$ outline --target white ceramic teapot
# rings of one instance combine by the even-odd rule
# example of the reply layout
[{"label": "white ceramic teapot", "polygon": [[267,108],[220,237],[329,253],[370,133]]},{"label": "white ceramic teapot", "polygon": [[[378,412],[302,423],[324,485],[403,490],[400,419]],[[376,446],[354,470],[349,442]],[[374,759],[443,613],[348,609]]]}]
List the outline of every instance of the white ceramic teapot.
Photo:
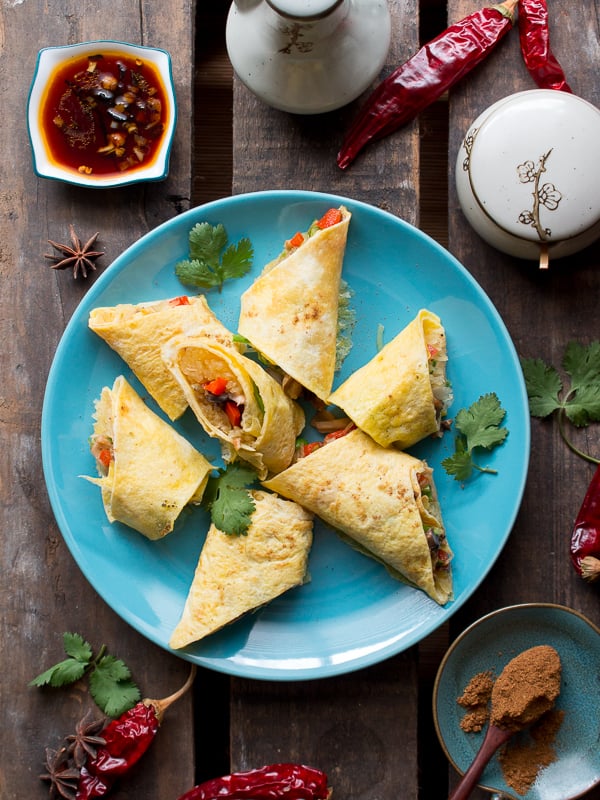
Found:
[{"label": "white ceramic teapot", "polygon": [[383,67],[390,43],[391,21],[387,0],[235,0],[229,11],[226,28],[226,41],[229,58],[238,77],[246,86],[267,104],[284,111],[301,114],[323,113],[340,107],[352,101],[368,88]]}]

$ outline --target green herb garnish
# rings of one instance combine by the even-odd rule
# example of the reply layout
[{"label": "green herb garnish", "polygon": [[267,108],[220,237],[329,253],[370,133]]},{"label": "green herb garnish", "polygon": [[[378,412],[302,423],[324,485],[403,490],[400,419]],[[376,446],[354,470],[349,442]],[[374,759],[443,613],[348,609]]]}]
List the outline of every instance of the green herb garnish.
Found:
[{"label": "green herb garnish", "polygon": [[505,411],[501,406],[496,393],[490,393],[482,396],[467,409],[461,409],[455,417],[454,426],[459,433],[455,439],[455,453],[442,461],[442,465],[448,474],[453,475],[457,481],[467,480],[474,470],[496,474],[496,470],[482,466],[474,461],[474,450],[490,450],[504,442],[508,434],[508,429],[499,426],[505,417]]},{"label": "green herb garnish", "polygon": [[87,674],[90,692],[98,707],[109,717],[117,717],[134,706],[141,696],[140,691],[131,678],[131,672],[124,662],[106,653],[106,648],[103,644],[95,657],[91,645],[78,634],[65,632],[63,636],[63,645],[67,658],[57,663],[34,678],[29,685],[40,687],[45,686],[62,687],[78,681]]},{"label": "green herb garnish", "polygon": [[354,293],[345,280],[341,279],[340,284],[337,327],[335,371],[338,371],[351,350],[353,345],[352,338],[352,334],[356,321],[356,314],[351,305],[351,301]]},{"label": "green herb garnish", "polygon": [[223,224],[213,226],[206,222],[195,224],[189,234],[189,258],[178,262],[175,266],[175,274],[183,284],[206,289],[217,287],[221,290],[225,280],[244,276],[251,269],[254,252],[250,241],[246,236],[234,244],[228,244],[228,236]]},{"label": "green herb garnish", "polygon": [[255,501],[247,489],[257,480],[257,473],[249,466],[235,462],[218,471],[218,476],[210,477],[203,496],[202,505],[209,510],[213,524],[221,531],[230,535],[246,535],[248,530],[255,507]]},{"label": "green herb garnish", "polygon": [[521,358],[521,364],[524,374],[531,416],[545,418],[557,412],[560,436],[571,450],[585,459],[598,464],[598,460],[576,448],[567,435],[566,428],[567,421],[577,428],[585,427],[591,423],[600,421],[600,342],[594,341],[586,346],[573,341],[567,344],[562,362],[562,368],[571,380],[566,387],[557,369],[538,358],[531,359]]}]

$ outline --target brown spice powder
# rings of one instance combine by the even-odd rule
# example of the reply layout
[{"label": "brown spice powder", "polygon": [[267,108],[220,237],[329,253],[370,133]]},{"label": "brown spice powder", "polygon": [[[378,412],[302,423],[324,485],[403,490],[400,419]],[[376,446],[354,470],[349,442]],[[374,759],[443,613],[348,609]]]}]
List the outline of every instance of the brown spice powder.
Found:
[{"label": "brown spice powder", "polygon": [[[559,690],[560,670],[560,660],[554,650],[543,645],[540,650],[527,651],[511,663],[511,669],[503,672],[503,679],[495,694],[496,703],[495,714],[497,720],[521,720],[526,722],[532,712],[538,709],[537,692],[541,687],[542,700],[553,702]],[[543,714],[529,729],[516,734],[499,752],[498,757],[505,782],[520,795],[526,794],[533,784],[540,770],[556,760],[554,742],[563,720],[564,712],[552,708]],[[457,699],[457,703],[467,710],[460,722],[461,729],[468,733],[481,731],[490,718],[490,703],[496,682],[492,670],[475,674]],[[518,673],[525,667],[530,685],[521,697],[514,696],[515,666]],[[540,671],[531,661],[532,655],[540,664],[545,663]],[[532,684],[538,688],[532,693]]]},{"label": "brown spice powder", "polygon": [[489,719],[489,711],[488,706],[494,683],[492,670],[478,673],[473,676],[461,694],[457,699],[457,703],[467,710],[460,722],[460,728],[466,732],[480,732]]},{"label": "brown spice powder", "polygon": [[540,770],[554,762],[556,758],[556,753],[554,747],[555,738],[564,717],[564,711],[552,710],[542,716],[538,722],[527,732],[522,734],[506,744],[503,749],[499,752],[498,757],[506,783],[520,795],[526,794],[533,784]]},{"label": "brown spice powder", "polygon": [[538,645],[524,651],[511,660],[504,668],[494,684],[491,697],[491,723],[499,727],[520,730],[529,725],[534,723],[546,712],[551,709],[560,693],[561,671],[561,663],[559,655],[555,649],[548,645]]}]

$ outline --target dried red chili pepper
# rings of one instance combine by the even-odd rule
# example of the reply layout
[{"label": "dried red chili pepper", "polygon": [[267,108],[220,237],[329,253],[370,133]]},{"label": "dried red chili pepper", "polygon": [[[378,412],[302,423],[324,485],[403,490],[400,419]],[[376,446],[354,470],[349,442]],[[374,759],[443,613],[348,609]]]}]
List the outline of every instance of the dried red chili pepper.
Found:
[{"label": "dried red chili pepper", "polygon": [[105,727],[100,734],[106,743],[98,748],[95,757],[88,758],[81,769],[75,800],[90,800],[107,796],[115,782],[128,772],[147,750],[153,741],[164,716],[166,709],[189,689],[195,677],[196,668],[192,666],[188,680],[178,691],[166,698],[160,700],[144,699]]},{"label": "dried red chili pepper", "polygon": [[519,0],[518,11],[518,21],[521,50],[525,64],[530,74],[540,88],[572,92],[567,82],[562,67],[551,50],[550,42],[548,12],[546,0]]},{"label": "dried red chili pepper", "polygon": [[240,772],[207,781],[194,787],[179,798],[179,800],[219,800],[223,798],[230,800],[277,800],[282,797],[288,800],[325,800],[331,795],[326,774],[314,768],[299,764],[279,763],[244,772]]},{"label": "dried red chili pepper", "polygon": [[590,483],[572,530],[570,548],[571,559],[577,573],[590,582],[600,578],[600,465],[599,465]]},{"label": "dried red chili pepper", "polygon": [[498,4],[490,5],[467,16],[422,47],[415,55],[398,68],[373,91],[350,128],[337,157],[337,165],[343,169],[349,165],[364,146],[373,139],[383,138],[410,121],[453,86],[484,59],[510,29],[513,25],[517,0],[505,0]]}]

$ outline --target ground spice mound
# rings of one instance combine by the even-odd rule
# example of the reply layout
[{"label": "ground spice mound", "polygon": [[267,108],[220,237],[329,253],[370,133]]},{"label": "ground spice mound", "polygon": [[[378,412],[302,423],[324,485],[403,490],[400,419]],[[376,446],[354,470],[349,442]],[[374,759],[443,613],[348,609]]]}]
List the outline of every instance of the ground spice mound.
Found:
[{"label": "ground spice mound", "polygon": [[457,703],[467,710],[460,722],[460,728],[466,732],[480,732],[490,717],[488,707],[494,683],[493,672],[489,670],[475,674],[457,699]]},{"label": "ground spice mound", "polygon": [[533,784],[540,770],[548,766],[556,760],[556,753],[554,747],[554,742],[564,716],[564,711],[553,709],[542,716],[538,722],[534,724],[528,732],[524,732],[512,741],[508,742],[498,754],[498,758],[506,783],[520,795],[526,794]]},{"label": "ground spice mound", "polygon": [[560,692],[561,670],[561,663],[559,655],[553,647],[546,645],[540,645],[524,651],[514,658],[505,666],[493,687],[491,699],[491,723],[499,727],[519,730],[534,722],[553,707]]},{"label": "ground spice mound", "polygon": [[456,702],[467,710],[460,722],[461,729],[468,733],[480,732],[488,721],[501,727],[515,728],[517,732],[498,754],[498,758],[506,784],[520,795],[526,794],[533,784],[540,770],[556,760],[554,741],[563,720],[564,712],[552,708],[560,690],[561,666],[559,655],[551,646],[542,645],[523,652],[507,664],[499,677],[495,679],[492,670],[480,672],[473,676]]}]

